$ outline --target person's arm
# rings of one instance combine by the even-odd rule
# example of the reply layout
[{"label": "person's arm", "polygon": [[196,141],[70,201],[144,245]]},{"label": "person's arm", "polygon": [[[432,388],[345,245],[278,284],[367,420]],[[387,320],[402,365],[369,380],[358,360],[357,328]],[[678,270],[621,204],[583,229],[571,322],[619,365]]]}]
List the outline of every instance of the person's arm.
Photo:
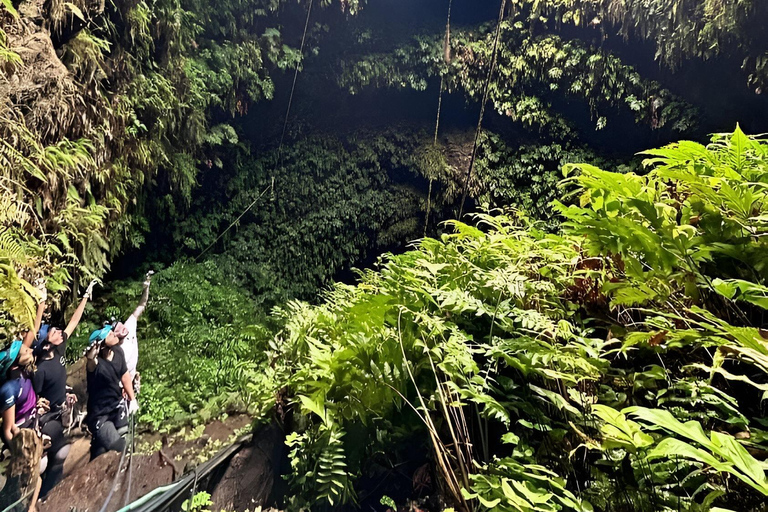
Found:
[{"label": "person's arm", "polygon": [[18,429],[15,424],[15,405],[12,405],[11,407],[3,411],[2,416],[3,421],[2,432],[2,436],[6,443],[10,443],[10,442],[18,431]]},{"label": "person's arm", "polygon": [[141,298],[137,306],[132,315],[137,319],[141,316],[145,309],[148,301],[149,293],[149,289],[151,281],[151,277],[154,271],[149,271],[146,275],[145,280],[143,284],[143,289]]},{"label": "person's arm", "polygon": [[86,368],[88,372],[93,372],[98,364],[98,358],[97,356],[100,345],[99,343],[93,343],[93,345],[87,350],[85,355],[87,360],[86,364]]},{"label": "person's arm", "polygon": [[67,337],[71,336],[74,331],[78,326],[81,319],[87,302],[91,297],[96,281],[97,280],[93,280],[89,285],[81,301],[70,320],[65,330]]},{"label": "person's arm", "polygon": [[133,388],[132,378],[131,377],[130,372],[126,371],[123,375],[121,379],[122,385],[123,383],[123,388],[125,392],[128,397],[129,401],[134,401],[135,399]]},{"label": "person's arm", "polygon": [[26,333],[23,338],[23,344],[28,347],[32,346],[35,339],[42,323],[42,319],[44,311],[46,306],[44,300],[38,304],[37,312],[33,328]]},{"label": "person's arm", "polygon": [[23,344],[28,347],[31,347],[39,331],[42,322],[42,318],[45,310],[47,297],[47,290],[43,281],[38,281],[38,290],[40,294],[36,316],[34,323],[33,329],[29,331],[24,335]]}]

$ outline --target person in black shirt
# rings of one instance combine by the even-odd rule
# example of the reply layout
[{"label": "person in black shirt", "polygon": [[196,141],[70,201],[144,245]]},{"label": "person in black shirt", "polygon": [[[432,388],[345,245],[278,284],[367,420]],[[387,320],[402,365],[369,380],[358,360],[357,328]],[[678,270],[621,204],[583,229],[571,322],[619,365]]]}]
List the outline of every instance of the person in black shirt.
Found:
[{"label": "person in black shirt", "polygon": [[77,399],[72,395],[68,396],[66,392],[67,373],[65,363],[67,340],[77,327],[82,317],[87,302],[91,296],[96,282],[92,281],[65,329],[49,328],[47,334],[40,340],[37,352],[37,369],[33,377],[33,386],[37,396],[47,399],[50,404],[50,411],[40,418],[41,433],[51,438],[51,445],[48,451],[49,464],[44,474],[40,494],[43,499],[62,478],[65,461],[71,447],[65,436],[61,419],[63,403],[69,398],[71,402]]},{"label": "person in black shirt", "polygon": [[[110,450],[122,451],[125,446],[125,439],[121,437],[119,430],[127,425],[128,415],[138,411],[138,406],[133,392],[132,381],[122,349],[118,346],[119,340],[113,331],[112,326],[108,325],[93,332],[90,337],[91,344],[86,354],[87,383],[88,399],[87,410],[88,414],[87,418],[88,426],[92,434],[91,455],[92,459]],[[123,399],[123,391],[128,396],[128,407]]]}]

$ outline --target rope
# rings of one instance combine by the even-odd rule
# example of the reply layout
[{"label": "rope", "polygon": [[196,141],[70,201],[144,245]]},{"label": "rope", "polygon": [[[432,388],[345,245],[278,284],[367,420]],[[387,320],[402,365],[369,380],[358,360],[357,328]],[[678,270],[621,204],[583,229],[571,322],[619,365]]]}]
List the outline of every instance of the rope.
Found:
[{"label": "rope", "polygon": [[130,415],[130,425],[129,429],[130,441],[130,457],[128,463],[128,482],[127,489],[123,504],[124,508],[130,501],[132,485],[132,469],[133,467],[132,462],[134,454],[135,444],[134,445],[135,433],[135,414]]},{"label": "rope", "polygon": [[[291,92],[285,118],[278,151],[277,167],[279,167],[281,163],[283,142],[286,134],[289,117],[291,109],[301,61],[300,59],[297,63],[292,84]],[[303,60],[304,48],[313,4],[313,0],[310,0],[308,7],[304,30],[300,46],[300,53]]]},{"label": "rope", "polygon": [[18,505],[28,498],[34,493],[35,489],[34,486],[32,490],[31,490],[21,497],[15,502],[8,506],[9,507],[4,508],[2,512],[10,512]]},{"label": "rope", "polygon": [[[433,143],[436,148],[437,145],[443,96],[444,88],[444,77],[442,74],[441,76],[437,112]],[[444,50],[447,56],[450,49],[450,25],[452,6],[452,0],[449,0],[446,28],[446,36],[443,44],[448,46]],[[429,220],[429,215],[431,208],[431,197],[433,185],[433,178],[430,178],[427,203],[425,215],[424,235],[426,238]]]},{"label": "rope", "polygon": [[[300,55],[303,57],[297,61],[287,108],[282,132],[281,136],[274,171],[282,165],[282,158],[283,146],[296,87],[299,71],[303,58],[308,28],[314,0],[309,0],[306,19],[300,47]],[[270,185],[252,202],[247,207],[217,238],[196,257],[194,261],[196,262],[210,249],[245,216],[266,193],[270,189],[274,192],[274,175]]]},{"label": "rope", "polygon": [[123,449],[118,467],[113,482],[111,489],[104,503],[98,512],[105,512],[114,494],[117,487],[118,481],[123,465],[127,449],[127,443]]},{"label": "rope", "polygon": [[499,14],[494,41],[492,55],[491,65],[485,82],[479,118],[474,141],[469,167],[465,178],[459,215],[458,219],[461,219],[466,198],[468,191],[468,186],[476,157],[485,109],[488,98],[489,89],[493,74],[496,65],[498,44],[501,30],[501,25],[503,20],[506,0],[501,0],[501,4]]}]

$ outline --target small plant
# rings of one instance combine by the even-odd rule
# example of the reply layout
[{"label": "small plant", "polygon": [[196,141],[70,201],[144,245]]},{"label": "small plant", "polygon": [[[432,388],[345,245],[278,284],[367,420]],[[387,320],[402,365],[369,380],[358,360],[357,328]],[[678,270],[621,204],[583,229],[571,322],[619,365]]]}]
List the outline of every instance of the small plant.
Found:
[{"label": "small plant", "polygon": [[195,494],[191,499],[185,500],[182,504],[182,510],[185,512],[211,512],[210,507],[214,504],[211,500],[211,495],[206,492],[202,491]]}]

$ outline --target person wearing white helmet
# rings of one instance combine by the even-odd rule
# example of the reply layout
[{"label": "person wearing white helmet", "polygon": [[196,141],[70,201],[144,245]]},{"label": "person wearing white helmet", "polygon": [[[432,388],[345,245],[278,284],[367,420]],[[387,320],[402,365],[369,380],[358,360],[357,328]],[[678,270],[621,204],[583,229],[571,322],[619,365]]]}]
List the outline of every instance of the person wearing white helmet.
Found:
[{"label": "person wearing white helmet", "polygon": [[151,277],[155,272],[149,271],[146,275],[143,284],[143,291],[139,303],[133,312],[125,322],[118,322],[114,328],[114,332],[120,341],[120,346],[124,352],[127,369],[130,374],[134,389],[137,393],[140,386],[140,376],[136,370],[138,362],[139,353],[137,335],[137,321],[144,311],[148,302]]}]

